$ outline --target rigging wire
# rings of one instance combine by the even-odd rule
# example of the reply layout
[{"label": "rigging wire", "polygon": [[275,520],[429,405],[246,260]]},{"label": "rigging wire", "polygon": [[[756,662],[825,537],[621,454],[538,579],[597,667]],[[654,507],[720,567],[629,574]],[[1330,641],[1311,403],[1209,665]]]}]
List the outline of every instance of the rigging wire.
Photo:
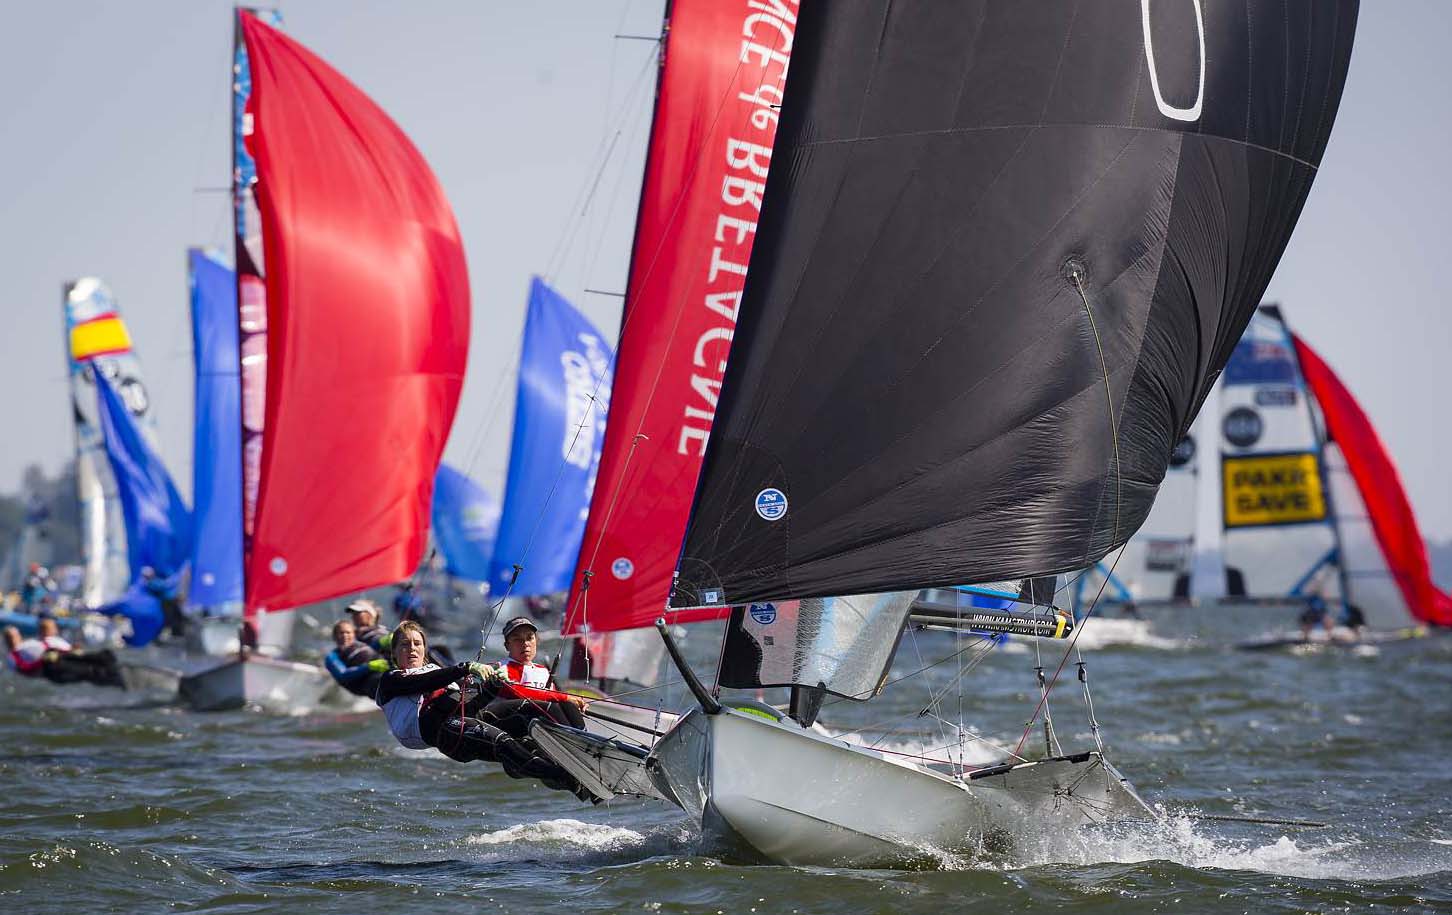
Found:
[{"label": "rigging wire", "polygon": [[[640,413],[641,420],[635,431],[632,447],[617,479],[611,496],[612,504],[618,499],[627,477],[636,444],[642,438],[644,419],[648,416],[664,372],[665,360],[661,360],[657,366]],[[664,232],[642,272],[640,285],[644,285],[653,274],[665,247]],[[724,110],[732,95],[732,89],[728,88],[722,95],[710,122],[704,132],[704,136],[713,136]],[[666,343],[666,350],[670,349],[678,335],[685,308],[677,306]],[[608,528],[602,525],[585,567],[587,572],[593,573],[594,565]],[[707,154],[704,146],[682,181],[684,185],[692,184]],[[686,196],[681,194],[675,202],[665,222],[665,226],[674,226],[680,217]],[[627,308],[623,316],[619,337],[624,340],[628,326],[640,310]],[[726,85],[734,86],[744,62],[738,59],[736,70]],[[611,354],[610,362],[612,371],[619,354],[618,347]],[[588,626],[588,618],[582,618],[582,625]],[[572,615],[567,607],[566,618]]]},{"label": "rigging wire", "polygon": [[[1100,365],[1112,435],[1113,457],[1115,472],[1115,515],[1111,542],[1118,538],[1121,518],[1122,486],[1122,468],[1119,444],[1119,428],[1113,400],[1111,384],[1101,337],[1088,299],[1083,287],[1084,267],[1076,261],[1071,261],[1068,267],[1073,284],[1080,297],[1093,334]],[[1124,552],[1121,548],[1107,575],[1103,576],[1094,598],[1084,615],[1076,626],[1062,657],[1043,693],[1015,748],[1015,755],[1021,750],[1040,712],[1047,704],[1050,693],[1058,681],[1071,652],[1075,650],[1084,626],[1097,608],[1105,588]]]}]

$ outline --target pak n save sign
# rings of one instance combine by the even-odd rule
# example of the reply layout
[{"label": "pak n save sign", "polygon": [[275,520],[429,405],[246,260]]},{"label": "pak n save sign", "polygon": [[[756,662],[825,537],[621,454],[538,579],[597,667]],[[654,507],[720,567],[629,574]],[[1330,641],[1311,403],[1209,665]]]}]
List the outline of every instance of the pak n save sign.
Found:
[{"label": "pak n save sign", "polygon": [[1223,458],[1224,521],[1227,528],[1235,527],[1320,521],[1326,519],[1326,503],[1315,452],[1298,452],[1281,454]]}]

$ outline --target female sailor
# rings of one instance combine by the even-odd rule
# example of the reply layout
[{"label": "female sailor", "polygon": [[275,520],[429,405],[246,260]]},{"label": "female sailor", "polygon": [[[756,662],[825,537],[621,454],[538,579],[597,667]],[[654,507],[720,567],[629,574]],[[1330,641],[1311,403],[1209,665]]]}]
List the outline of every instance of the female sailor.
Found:
[{"label": "female sailor", "polygon": [[[591,797],[567,772],[539,752],[527,735],[528,723],[537,718],[550,718],[549,700],[542,697],[505,698],[501,688],[538,694],[551,692],[506,685],[496,668],[477,662],[464,662],[446,668],[427,661],[427,635],[416,621],[402,622],[391,635],[395,669],[387,672],[379,683],[376,701],[383,710],[391,732],[403,746],[415,749],[432,747],[459,763],[480,760],[500,763],[509,776],[516,778],[534,777],[552,789],[572,791],[586,800]],[[478,686],[467,686],[461,682],[473,677]]]}]

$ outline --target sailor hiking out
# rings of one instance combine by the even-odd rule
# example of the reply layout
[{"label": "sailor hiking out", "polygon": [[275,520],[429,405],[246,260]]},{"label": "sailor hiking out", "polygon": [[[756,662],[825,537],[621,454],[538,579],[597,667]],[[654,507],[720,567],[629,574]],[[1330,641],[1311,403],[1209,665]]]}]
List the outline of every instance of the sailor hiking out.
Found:
[{"label": "sailor hiking out", "polygon": [[432,747],[458,762],[497,761],[512,778],[536,778],[552,789],[572,791],[586,800],[590,797],[567,772],[541,754],[526,733],[530,722],[538,718],[561,720],[559,709],[567,698],[561,693],[506,683],[497,669],[478,662],[463,662],[446,668],[428,661],[427,635],[416,621],[403,621],[392,634],[394,669],[385,673],[379,684],[375,702],[383,709],[391,732],[402,746],[417,749]]},{"label": "sailor hiking out", "polygon": [[507,621],[502,630],[508,657],[499,663],[499,672],[511,685],[510,690],[518,695],[521,687],[549,691],[556,699],[555,711],[567,724],[580,729],[586,728],[583,713],[588,704],[583,698],[558,692],[552,682],[551,669],[534,661],[538,650],[538,636],[536,624],[528,617],[520,616]]}]

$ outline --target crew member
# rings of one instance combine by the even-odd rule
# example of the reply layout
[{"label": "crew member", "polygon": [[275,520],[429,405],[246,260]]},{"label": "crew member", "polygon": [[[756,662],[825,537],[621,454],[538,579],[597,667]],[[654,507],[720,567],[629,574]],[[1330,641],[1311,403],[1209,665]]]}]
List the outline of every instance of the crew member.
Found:
[{"label": "crew member", "polygon": [[338,620],[331,631],[336,647],[325,657],[325,667],[340,686],[356,695],[373,698],[376,693],[378,683],[389,668],[388,662],[365,644],[356,639],[354,624],[348,620]]},{"label": "crew member", "polygon": [[[583,698],[555,691],[550,668],[534,662],[538,649],[537,627],[531,618],[520,616],[505,622],[502,632],[509,658],[500,662],[499,670],[511,685],[510,691],[519,697],[551,703],[553,711],[573,727],[586,729],[582,712],[588,704]],[[531,688],[526,691],[519,687]]]},{"label": "crew member", "polygon": [[[383,709],[391,731],[402,746],[417,749],[432,747],[459,763],[479,760],[499,762],[509,776],[516,778],[534,777],[552,789],[572,791],[583,798],[590,797],[566,771],[540,753],[526,732],[529,722],[546,714],[540,706],[526,700],[500,698],[498,694],[502,680],[497,670],[479,662],[464,662],[445,668],[428,661],[427,637],[422,627],[414,621],[403,621],[392,634],[394,669],[385,674],[379,684],[375,702]],[[465,688],[459,683],[472,675],[478,682],[478,688]]]},{"label": "crew member", "polygon": [[380,624],[380,609],[374,601],[364,598],[352,601],[345,609],[354,624],[356,639],[383,656],[391,655],[391,644],[392,634]]},{"label": "crew member", "polygon": [[39,638],[23,639],[16,627],[5,627],[4,636],[8,666],[25,676],[42,676],[54,683],[61,684],[88,682],[98,685],[125,688],[115,657],[109,650],[81,651],[71,648],[70,643],[59,637],[54,620],[41,620]]},{"label": "crew member", "polygon": [[166,628],[174,639],[185,637],[188,621],[182,610],[182,604],[178,593],[179,575],[169,576],[160,576],[151,566],[144,566],[141,571],[141,582],[143,589],[157,600],[161,607]]}]

